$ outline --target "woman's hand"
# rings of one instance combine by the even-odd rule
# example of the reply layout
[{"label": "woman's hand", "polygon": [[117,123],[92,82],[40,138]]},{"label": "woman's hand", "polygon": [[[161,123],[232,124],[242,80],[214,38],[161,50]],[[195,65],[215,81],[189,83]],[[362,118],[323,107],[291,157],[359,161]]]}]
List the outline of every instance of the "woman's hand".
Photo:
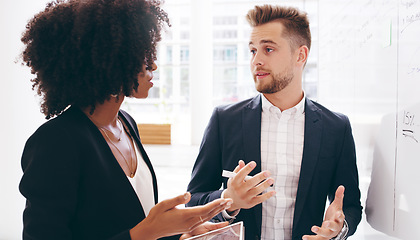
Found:
[{"label": "woman's hand", "polygon": [[229,222],[220,222],[218,223],[206,222],[196,227],[195,229],[188,233],[183,234],[180,238],[180,240],[184,240],[184,239],[192,237],[198,235],[206,233],[229,225]]},{"label": "woman's hand", "polygon": [[177,208],[178,205],[185,204],[190,201],[191,196],[188,192],[174,198],[162,201],[153,207],[150,211],[149,215],[132,229],[130,231],[130,235],[132,240],[140,239],[144,240],[149,239],[157,239],[163,237],[185,233],[189,233],[204,222],[206,222],[222,211],[230,207],[232,203],[232,199],[218,199],[206,204],[207,205],[185,208]]}]

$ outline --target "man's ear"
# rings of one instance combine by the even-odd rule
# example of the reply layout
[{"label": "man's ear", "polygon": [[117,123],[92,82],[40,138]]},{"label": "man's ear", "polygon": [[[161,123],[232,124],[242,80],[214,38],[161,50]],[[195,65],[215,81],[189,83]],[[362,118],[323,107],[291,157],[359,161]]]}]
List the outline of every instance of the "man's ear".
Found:
[{"label": "man's ear", "polygon": [[297,51],[298,51],[298,57],[297,62],[302,64],[303,66],[305,65],[308,58],[309,50],[307,46],[305,45],[303,45],[299,47]]}]

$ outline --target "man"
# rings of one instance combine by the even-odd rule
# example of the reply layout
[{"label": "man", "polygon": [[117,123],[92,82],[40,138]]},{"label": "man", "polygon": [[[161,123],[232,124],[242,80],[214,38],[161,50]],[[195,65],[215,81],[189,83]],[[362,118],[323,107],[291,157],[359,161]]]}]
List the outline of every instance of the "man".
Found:
[{"label": "man", "polygon": [[[214,111],[204,135],[199,154],[195,163],[188,189],[193,194],[188,206],[201,205],[221,197],[233,198],[233,204],[226,212],[217,216],[218,220],[244,221],[246,239],[308,239],[344,239],[355,232],[357,226],[361,219],[361,206],[354,143],[348,118],[341,114],[332,112],[307,98],[302,88],[302,73],[307,60],[311,42],[309,24],[306,14],[294,8],[265,5],[256,7],[248,12],[247,19],[252,27],[249,48],[252,55],[250,64],[256,88],[261,94],[253,98],[232,105],[217,107]],[[234,171],[238,175],[228,180],[222,177],[222,170]],[[327,196],[331,204],[325,213]],[[248,174],[254,177],[245,181]]]}]

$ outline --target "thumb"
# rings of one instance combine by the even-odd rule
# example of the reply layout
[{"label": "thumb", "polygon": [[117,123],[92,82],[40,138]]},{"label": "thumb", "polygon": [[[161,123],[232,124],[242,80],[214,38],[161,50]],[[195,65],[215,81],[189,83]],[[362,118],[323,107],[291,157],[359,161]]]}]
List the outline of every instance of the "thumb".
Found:
[{"label": "thumb", "polygon": [[190,201],[191,195],[189,192],[187,192],[183,194],[173,198],[165,200],[157,204],[156,207],[157,207],[162,211],[166,211],[176,207],[177,206],[181,204],[185,204]]},{"label": "thumb", "polygon": [[343,202],[344,196],[345,187],[341,185],[337,188],[335,195],[334,202],[334,203],[338,209],[342,210],[343,206]]}]

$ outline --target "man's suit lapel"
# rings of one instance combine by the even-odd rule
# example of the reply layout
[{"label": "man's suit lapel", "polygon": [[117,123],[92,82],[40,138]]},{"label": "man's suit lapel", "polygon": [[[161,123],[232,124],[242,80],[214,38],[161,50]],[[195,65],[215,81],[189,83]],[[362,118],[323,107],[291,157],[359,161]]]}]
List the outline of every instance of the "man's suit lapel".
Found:
[{"label": "man's suit lapel", "polygon": [[242,113],[243,133],[243,137],[245,154],[245,158],[249,161],[253,160],[256,161],[257,165],[253,172],[258,173],[261,171],[261,136],[261,98],[259,94],[257,97],[253,98],[251,102],[243,109]]},{"label": "man's suit lapel", "polygon": [[305,105],[305,116],[304,139],[303,155],[302,158],[301,169],[296,199],[295,208],[293,227],[293,233],[299,223],[300,217],[302,213],[303,207],[307,199],[308,191],[310,187],[315,167],[317,163],[319,154],[323,128],[323,124],[322,119],[321,110],[313,104],[310,100],[306,98]]},{"label": "man's suit lapel", "polygon": [[[251,102],[242,110],[243,136],[243,142],[245,154],[245,159],[248,162],[252,160],[256,162],[257,166],[251,173],[250,175],[254,175],[261,172],[261,113],[262,109],[261,102],[261,97],[262,96],[258,95],[251,100]],[[255,221],[257,225],[258,235],[261,235],[261,224],[262,220],[261,216],[262,212],[262,204],[260,204],[251,209],[254,211]]]}]

